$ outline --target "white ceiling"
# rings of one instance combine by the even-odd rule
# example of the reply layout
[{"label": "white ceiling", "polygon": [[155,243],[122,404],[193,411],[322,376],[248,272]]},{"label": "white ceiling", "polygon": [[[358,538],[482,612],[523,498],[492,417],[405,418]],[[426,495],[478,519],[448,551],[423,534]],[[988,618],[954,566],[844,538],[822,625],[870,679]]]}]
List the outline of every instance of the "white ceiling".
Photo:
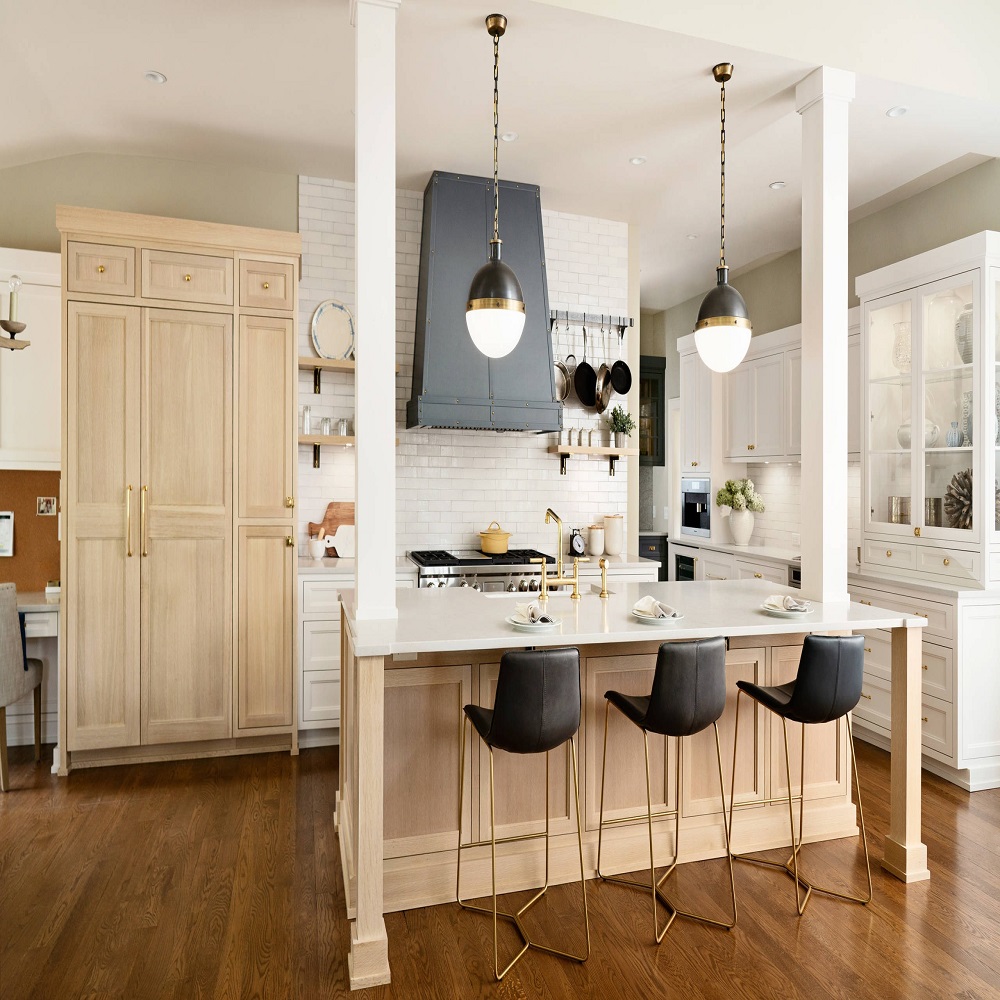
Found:
[{"label": "white ceiling", "polygon": [[[629,221],[640,226],[642,307],[663,309],[711,285],[718,250],[718,89],[709,71],[715,61],[734,61],[737,71],[727,90],[727,257],[735,270],[799,244],[800,124],[794,109],[794,85],[821,61],[861,73],[851,114],[851,208],[857,212],[919,190],[1000,151],[1000,83],[985,76],[1000,29],[1000,4],[966,1],[886,3],[839,0],[834,18],[828,5],[772,0],[750,4],[664,3],[660,0],[555,0],[551,3],[504,0],[510,28],[501,42],[501,130],[518,131],[519,139],[501,146],[501,175],[541,185],[545,207]],[[92,0],[87,5],[53,0],[0,0],[6,54],[0,64],[0,90],[6,97],[0,140],[0,167],[90,150],[221,162],[248,162],[265,169],[350,179],[353,175],[353,37],[347,0]],[[482,23],[487,10],[464,0],[402,0],[398,29],[398,186],[420,190],[432,169],[490,172],[492,43]],[[168,75],[166,86],[148,85],[141,74],[152,67]],[[912,110],[892,121],[883,112],[898,103]],[[632,154],[648,157],[643,167],[628,165]],[[782,192],[767,189],[776,178],[788,183]]]}]

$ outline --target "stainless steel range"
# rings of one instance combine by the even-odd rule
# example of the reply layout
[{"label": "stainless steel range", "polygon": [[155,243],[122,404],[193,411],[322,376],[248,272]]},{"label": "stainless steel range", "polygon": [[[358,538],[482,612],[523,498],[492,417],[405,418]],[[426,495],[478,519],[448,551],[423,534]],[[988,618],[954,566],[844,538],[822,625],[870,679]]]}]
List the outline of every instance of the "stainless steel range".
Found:
[{"label": "stainless steel range", "polygon": [[556,561],[554,557],[533,549],[521,550],[510,550],[506,553],[489,555],[477,550],[441,550],[411,551],[408,558],[418,566],[417,588],[450,587],[469,587],[480,591],[534,593],[540,591],[541,565],[530,560],[544,558],[547,564],[554,565]]}]

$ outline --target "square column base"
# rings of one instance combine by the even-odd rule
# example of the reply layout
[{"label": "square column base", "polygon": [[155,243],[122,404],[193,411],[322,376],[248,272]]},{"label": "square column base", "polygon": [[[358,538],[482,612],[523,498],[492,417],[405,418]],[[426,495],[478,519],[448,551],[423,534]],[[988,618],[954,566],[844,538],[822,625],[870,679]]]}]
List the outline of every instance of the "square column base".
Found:
[{"label": "square column base", "polygon": [[386,929],[382,919],[380,937],[364,940],[358,939],[356,921],[351,924],[351,948],[348,958],[348,969],[351,990],[355,990],[378,985],[388,984],[391,978],[388,958]]}]

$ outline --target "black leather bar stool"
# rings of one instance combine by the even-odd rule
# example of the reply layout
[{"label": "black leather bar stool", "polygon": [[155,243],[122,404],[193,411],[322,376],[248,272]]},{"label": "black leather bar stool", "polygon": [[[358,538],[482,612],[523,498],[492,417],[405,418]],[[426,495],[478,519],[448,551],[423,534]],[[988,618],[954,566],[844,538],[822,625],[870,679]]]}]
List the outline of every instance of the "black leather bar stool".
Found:
[{"label": "black leather bar stool", "polygon": [[[636,821],[642,814],[604,821],[604,801],[609,710],[612,705],[642,731],[645,755],[650,864],[649,888],[652,898],[654,937],[660,943],[678,915],[727,929],[734,927],[737,921],[737,906],[725,802],[721,752],[717,723],[725,708],[725,638],[663,643],[659,648],[651,695],[633,696],[610,690],[605,694],[606,707],[597,868],[602,879],[646,891],[647,885],[628,879],[606,875],[601,870],[603,826]],[[678,908],[666,895],[661,886],[677,867],[679,852],[680,806],[682,799],[683,777],[682,761],[683,739],[709,728],[714,727],[719,774],[721,809],[726,840],[732,910],[732,921],[723,921]],[[651,806],[650,771],[648,737],[650,732],[676,738],[676,807],[653,814]],[[656,878],[653,841],[653,819],[675,816],[673,860],[660,878]],[[666,907],[670,915],[662,929],[658,924],[657,899]]]},{"label": "black leather bar stool", "polygon": [[[467,727],[470,721],[489,750],[490,804],[491,835],[490,840],[461,844],[461,819],[459,827],[456,897],[461,907],[493,915],[494,973],[499,982],[530,947],[579,962],[587,961],[590,951],[590,936],[583,859],[577,756],[574,737],[579,728],[581,713],[580,658],[577,648],[506,652],[501,660],[493,710],[471,705],[465,705],[459,791],[459,818],[463,813],[464,776]],[[569,742],[571,748],[586,946],[584,954],[575,955],[531,940],[520,918],[547,892],[549,879],[549,751]],[[495,838],[494,749],[517,754],[546,754],[545,833]],[[497,909],[496,876],[496,844],[545,837],[545,882],[539,891],[515,913],[502,912]],[[491,848],[492,908],[476,906],[462,901],[460,889],[462,849],[488,844]],[[500,970],[497,931],[498,917],[510,921],[522,939],[523,946],[504,968]]]},{"label": "black leather bar stool", "polygon": [[[779,863],[748,854],[734,855],[739,859],[783,870],[792,877],[798,914],[802,915],[813,890],[842,899],[866,904],[872,900],[872,882],[860,788],[849,713],[857,706],[861,696],[864,664],[864,635],[840,637],[810,635],[805,638],[795,681],[767,688],[742,680],[737,682],[738,689],[734,745],[738,735],[740,697],[745,694],[782,719],[788,796],[768,801],[783,801],[787,798],[792,852],[787,861]],[[859,896],[840,892],[811,883],[799,872],[799,856],[802,846],[804,806],[805,736],[807,725],[831,722],[844,717],[846,722],[857,796],[868,883],[867,895]],[[800,794],[792,796],[787,727],[788,720],[803,724],[800,772]],[[799,801],[799,834],[796,842],[793,802]],[[732,827],[733,796],[731,793],[729,822]],[[807,891],[800,897],[800,885]],[[747,805],[760,805],[758,800]]]}]

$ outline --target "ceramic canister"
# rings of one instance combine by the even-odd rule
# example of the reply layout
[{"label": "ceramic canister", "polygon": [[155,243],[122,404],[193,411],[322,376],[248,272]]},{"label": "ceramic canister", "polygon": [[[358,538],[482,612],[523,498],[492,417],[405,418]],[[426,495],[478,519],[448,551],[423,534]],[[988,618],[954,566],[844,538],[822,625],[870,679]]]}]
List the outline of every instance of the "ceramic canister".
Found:
[{"label": "ceramic canister", "polygon": [[591,557],[597,557],[604,554],[605,546],[605,529],[603,525],[597,524],[591,524],[588,529],[588,551]]},{"label": "ceramic canister", "polygon": [[605,515],[604,522],[604,553],[613,557],[621,554],[623,546],[623,530],[624,518],[622,514]]}]

